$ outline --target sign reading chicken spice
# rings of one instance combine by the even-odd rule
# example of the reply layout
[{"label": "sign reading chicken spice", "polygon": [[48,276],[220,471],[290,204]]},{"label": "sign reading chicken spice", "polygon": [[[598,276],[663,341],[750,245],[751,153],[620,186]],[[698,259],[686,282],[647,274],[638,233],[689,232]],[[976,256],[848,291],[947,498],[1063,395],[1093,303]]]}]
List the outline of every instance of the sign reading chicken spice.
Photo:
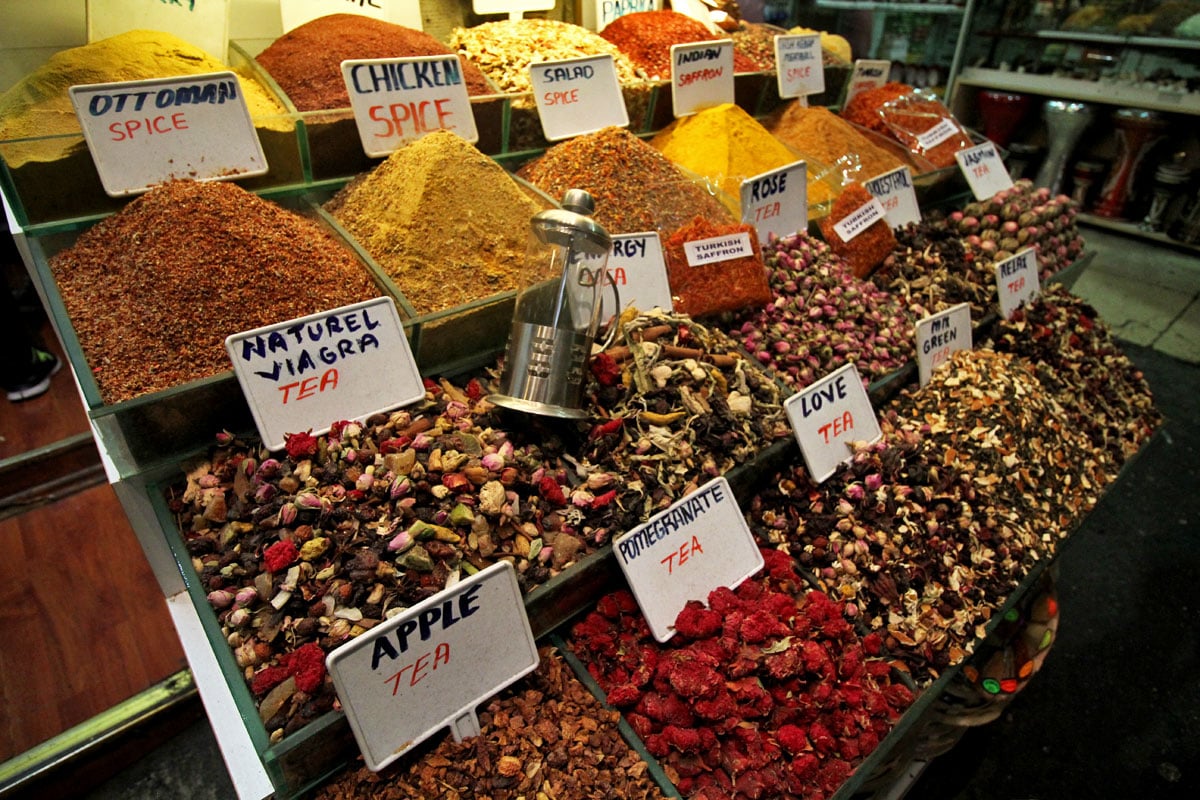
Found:
[{"label": "sign reading chicken spice", "polygon": [[882,437],[882,432],[859,373],[853,363],[848,363],[786,400],[785,408],[812,480],[819,483],[833,475],[837,468],[852,457],[851,443],[857,442],[874,443]]},{"label": "sign reading chicken spice", "polygon": [[512,564],[502,561],[429,598],[345,644],[327,657],[326,664],[368,768],[377,771],[449,724],[457,741],[480,733],[475,707],[493,694],[537,668],[539,657]]},{"label": "sign reading chicken spice", "polygon": [[972,329],[969,303],[960,303],[949,308],[921,319],[916,325],[917,359],[919,374],[919,385],[923,387],[928,384],[934,370],[949,360],[951,355],[959,350],[972,349]]},{"label": "sign reading chicken spice", "polygon": [[735,588],[764,565],[763,558],[726,479],[722,476],[677,501],[642,525],[613,541],[613,549],[655,639],[666,643],[675,633],[674,620],[689,601],[705,597],[719,587]]},{"label": "sign reading chicken spice", "polygon": [[734,102],[734,48],[731,40],[671,45],[670,51],[672,67],[672,99],[675,117],[687,116],[708,107]]},{"label": "sign reading chicken spice", "polygon": [[383,297],[227,337],[225,345],[263,441],[273,450],[283,449],[288,433],[320,429],[319,434],[328,431],[330,419],[359,419],[422,399],[426,392],[392,299]]},{"label": "sign reading chicken spice", "polygon": [[999,262],[995,266],[996,281],[1001,318],[1010,319],[1018,307],[1036,297],[1040,291],[1036,252],[1031,246],[1019,252],[1012,257]]},{"label": "sign reading chicken spice", "polygon": [[787,166],[752,177],[742,182],[740,192],[741,196],[742,222],[755,226],[761,242],[773,236],[782,237],[807,229],[808,219],[807,196],[807,163],[801,160]]}]

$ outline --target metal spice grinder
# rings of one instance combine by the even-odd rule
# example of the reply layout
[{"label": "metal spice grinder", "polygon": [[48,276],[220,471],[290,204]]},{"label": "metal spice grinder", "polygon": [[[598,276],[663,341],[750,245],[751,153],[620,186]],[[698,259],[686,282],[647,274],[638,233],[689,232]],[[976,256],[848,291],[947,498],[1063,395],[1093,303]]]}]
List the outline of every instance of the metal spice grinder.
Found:
[{"label": "metal spice grinder", "polygon": [[559,277],[523,289],[517,297],[509,340],[498,392],[487,398],[496,405],[522,412],[562,418],[584,418],[588,415],[581,409],[586,363],[600,325],[601,301],[611,240],[610,235],[591,218],[595,202],[588,192],[578,189],[566,190],[560,208],[544,211],[532,217],[528,260],[544,265],[543,274],[559,273]]}]

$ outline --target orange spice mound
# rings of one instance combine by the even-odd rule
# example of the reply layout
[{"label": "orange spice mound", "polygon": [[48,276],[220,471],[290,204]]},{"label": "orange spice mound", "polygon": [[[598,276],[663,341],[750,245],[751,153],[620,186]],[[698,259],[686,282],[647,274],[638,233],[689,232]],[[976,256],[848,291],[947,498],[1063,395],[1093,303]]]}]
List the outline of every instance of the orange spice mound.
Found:
[{"label": "orange spice mound", "polygon": [[858,156],[861,165],[860,178],[869,179],[906,165],[905,161],[870,140],[848,122],[823,107],[805,107],[794,101],[778,110],[763,123],[774,136],[806,157],[811,157],[831,165],[844,154],[851,153]]},{"label": "orange spice mound", "polygon": [[836,224],[857,211],[872,200],[872,195],[860,183],[851,183],[844,188],[842,194],[834,201],[830,214],[818,223],[823,236],[833,252],[842,257],[850,264],[856,277],[863,278],[869,276],[883,261],[897,245],[894,233],[885,218],[875,222],[849,241],[844,241],[835,228]]},{"label": "orange spice mound", "polygon": [[857,92],[846,104],[841,111],[841,118],[885,135],[889,135],[889,130],[879,113],[879,109],[885,104],[897,98],[913,92],[913,86],[897,82],[889,82],[882,86]]}]

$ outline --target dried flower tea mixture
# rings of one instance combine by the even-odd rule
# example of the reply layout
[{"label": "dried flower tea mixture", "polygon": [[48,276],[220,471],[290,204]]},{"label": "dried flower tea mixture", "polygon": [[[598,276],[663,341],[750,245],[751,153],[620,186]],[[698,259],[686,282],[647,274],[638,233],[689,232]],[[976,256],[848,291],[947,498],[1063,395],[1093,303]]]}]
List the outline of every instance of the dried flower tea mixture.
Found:
[{"label": "dried flower tea mixture", "polygon": [[972,254],[968,254],[960,236],[944,227],[924,219],[895,230],[897,246],[870,278],[876,285],[915,310],[919,307],[934,313],[963,302],[970,304],[972,319],[977,323],[998,304],[994,272],[984,270]]}]

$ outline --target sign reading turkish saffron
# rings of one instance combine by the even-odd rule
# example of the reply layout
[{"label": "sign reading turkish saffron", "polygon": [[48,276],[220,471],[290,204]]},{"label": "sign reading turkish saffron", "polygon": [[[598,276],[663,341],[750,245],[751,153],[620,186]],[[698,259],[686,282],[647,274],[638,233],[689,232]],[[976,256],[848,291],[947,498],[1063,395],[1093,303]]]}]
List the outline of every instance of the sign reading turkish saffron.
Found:
[{"label": "sign reading turkish saffron", "polygon": [[878,200],[888,223],[893,228],[899,228],[911,222],[919,222],[921,218],[919,206],[908,166],[902,166],[864,182],[864,185],[873,197]]},{"label": "sign reading turkish saffron", "polygon": [[[608,284],[602,294],[601,318],[606,320],[631,306],[641,309],[661,308],[672,309],[672,297],[660,235],[655,231],[648,232],[614,235],[606,267]],[[609,286],[615,287],[616,291],[612,291]]]},{"label": "sign reading turkish saffron", "polygon": [[802,230],[807,230],[808,223],[807,198],[807,178],[806,163],[802,160],[742,181],[740,186],[742,222],[754,226],[760,241],[766,241],[772,233],[782,238]]},{"label": "sign reading turkish saffron", "polygon": [[612,542],[620,566],[656,640],[664,642],[673,637],[676,618],[690,600],[706,601],[709,593],[722,586],[733,588],[763,567],[764,560],[726,479],[721,477],[707,483]]},{"label": "sign reading turkish saffron", "polygon": [[991,140],[980,144],[960,150],[955,153],[956,160],[976,199],[980,201],[988,200],[999,191],[1010,188],[1014,185],[1010,175]]},{"label": "sign reading turkish saffron", "polygon": [[480,734],[475,708],[483,701],[538,667],[539,658],[512,563],[498,562],[427,599],[342,645],[327,656],[326,664],[368,769],[379,771],[421,741],[449,726],[456,741]]},{"label": "sign reading turkish saffron", "polygon": [[785,400],[785,408],[811,478],[819,484],[830,477],[840,465],[852,457],[851,442],[873,443],[882,437],[882,432],[856,366],[848,363]]},{"label": "sign reading turkish saffron", "polygon": [[927,385],[934,370],[948,361],[954,352],[972,349],[972,333],[969,303],[961,303],[918,320],[915,331],[917,347],[917,357],[920,387]]},{"label": "sign reading turkish saffron", "polygon": [[1036,298],[1040,291],[1040,287],[1036,251],[1032,248],[1026,248],[1009,258],[997,263],[995,267],[1000,313],[1004,319],[1010,319],[1015,311],[1023,304]]},{"label": "sign reading turkish saffron", "polygon": [[267,161],[253,125],[239,81],[233,71],[135,81],[71,86],[68,92],[106,194],[117,197],[143,192],[158,184],[175,179],[212,180],[262,175],[268,171]]},{"label": "sign reading turkish saffron", "polygon": [[873,197],[870,200],[834,224],[834,230],[843,241],[848,242],[855,238],[877,222],[885,219],[885,211],[877,198]]},{"label": "sign reading turkish saffron", "polygon": [[263,442],[273,451],[283,447],[288,433],[307,431],[324,434],[334,420],[359,419],[420,400],[426,393],[395,306],[391,298],[382,297],[226,337],[225,346]]},{"label": "sign reading turkish saffron", "polygon": [[691,115],[709,107],[734,102],[734,51],[732,39],[671,45],[673,113],[675,117]]},{"label": "sign reading turkish saffron", "polygon": [[473,143],[479,138],[460,62],[456,55],[440,55],[381,59],[345,60],[341,65],[364,152],[371,157],[385,156],[408,142],[437,130],[448,130]]},{"label": "sign reading turkish saffron", "polygon": [[529,68],[534,97],[545,139],[554,141],[595,132],[607,126],[628,127],[629,119],[612,55],[600,55],[531,64]]},{"label": "sign reading turkish saffron", "polygon": [[336,2],[329,0],[279,0],[282,28],[285,33],[310,21],[335,12],[364,16],[418,30],[423,29],[423,22],[420,3],[409,0],[342,0]]},{"label": "sign reading turkish saffron", "polygon": [[779,35],[774,37],[774,44],[777,72],[777,80],[779,95],[784,98],[800,97],[825,92],[823,59],[819,34],[804,34],[800,35]]},{"label": "sign reading turkish saffron", "polygon": [[848,82],[843,106],[858,93],[864,90],[882,86],[888,81],[891,65],[889,60],[867,59],[858,59],[854,61],[850,78]]}]

